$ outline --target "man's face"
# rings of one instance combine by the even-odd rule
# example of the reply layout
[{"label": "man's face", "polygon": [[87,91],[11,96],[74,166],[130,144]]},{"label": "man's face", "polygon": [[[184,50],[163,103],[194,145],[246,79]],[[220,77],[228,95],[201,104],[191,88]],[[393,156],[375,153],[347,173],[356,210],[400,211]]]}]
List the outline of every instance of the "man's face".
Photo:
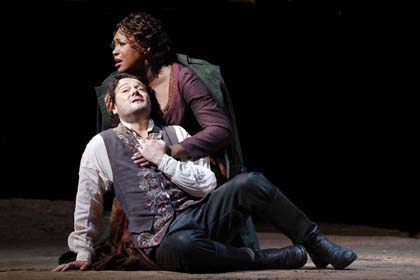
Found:
[{"label": "man's face", "polygon": [[144,113],[149,116],[151,109],[151,103],[150,98],[147,92],[145,87],[139,80],[132,78],[124,78],[118,81],[115,91],[115,105],[113,111],[114,113],[118,113],[119,117],[123,120],[130,120],[133,114]]}]

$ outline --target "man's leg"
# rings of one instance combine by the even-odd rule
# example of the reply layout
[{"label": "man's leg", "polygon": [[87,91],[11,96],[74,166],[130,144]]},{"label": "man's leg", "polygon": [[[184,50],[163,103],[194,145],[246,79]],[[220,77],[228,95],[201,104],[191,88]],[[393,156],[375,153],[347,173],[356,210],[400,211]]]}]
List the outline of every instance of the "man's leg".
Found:
[{"label": "man's leg", "polygon": [[[206,210],[207,202],[198,206],[192,207],[181,212],[177,212],[177,216],[171,224],[167,234],[161,244],[157,247],[155,257],[156,261],[163,269],[192,272],[217,272],[248,269],[294,268],[298,268],[302,266],[306,263],[306,250],[302,247],[296,246],[292,246],[280,249],[262,250],[256,254],[251,248],[237,248],[225,242],[224,243],[209,239],[209,232],[205,225],[200,222],[205,215],[204,211]],[[234,221],[237,226],[236,232],[240,229],[241,223]],[[235,236],[235,232],[229,235]],[[232,221],[237,218],[232,217]]]},{"label": "man's leg", "polygon": [[162,241],[156,251],[156,261],[162,268],[167,270],[182,271],[193,273],[222,272],[250,268],[253,260],[253,255],[250,249],[231,247],[208,239],[206,233],[198,229],[187,229],[174,232]]},{"label": "man's leg", "polygon": [[210,239],[225,243],[230,243],[236,234],[239,227],[249,215],[257,215],[266,220],[280,230],[296,244],[301,244],[305,246],[317,267],[324,267],[331,263],[337,269],[344,268],[353,262],[357,257],[355,253],[348,249],[337,245],[328,240],[325,236],[321,234],[316,224],[309,220],[305,214],[299,209],[276,187],[260,173],[245,173],[235,177],[220,187],[212,193],[206,205],[202,221],[207,226]]},{"label": "man's leg", "polygon": [[[259,173],[248,173],[238,175],[227,182],[211,193],[202,210],[197,218],[197,222],[203,225],[210,239],[221,243],[230,245],[251,215],[266,216],[267,207],[274,203],[280,205],[282,209],[276,209],[278,218],[277,225],[283,232],[288,232],[290,238],[294,241],[304,240],[302,231],[310,232],[314,224],[275,187]],[[255,259],[252,266],[247,268],[263,269],[267,268],[272,269],[278,268],[282,269],[291,268],[298,268],[304,265],[307,259],[306,254],[306,250],[301,246],[292,246],[287,248],[278,249],[252,250],[255,254]],[[295,230],[298,226],[300,230]]]},{"label": "man's leg", "polygon": [[199,222],[205,224],[209,232],[210,239],[229,244],[237,234],[250,215],[256,215],[263,219],[267,220],[273,225],[279,229],[295,243],[302,243],[316,225],[308,219],[305,214],[301,211],[276,187],[271,184],[264,176],[259,173],[251,172],[253,173],[243,173],[233,178],[211,193]]},{"label": "man's leg", "polygon": [[241,228],[239,233],[232,242],[233,245],[237,247],[246,247],[250,248],[254,250],[259,250],[260,246],[253,220],[250,216],[246,221],[244,226]]}]

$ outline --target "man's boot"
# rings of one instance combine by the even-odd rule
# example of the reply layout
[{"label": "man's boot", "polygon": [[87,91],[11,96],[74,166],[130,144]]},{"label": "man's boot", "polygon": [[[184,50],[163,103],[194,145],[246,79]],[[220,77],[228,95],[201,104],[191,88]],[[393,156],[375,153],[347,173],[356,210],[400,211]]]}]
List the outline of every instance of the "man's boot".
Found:
[{"label": "man's boot", "polygon": [[308,253],[315,265],[319,268],[325,268],[329,263],[336,269],[343,269],[348,266],[357,259],[357,255],[353,251],[349,249],[335,244],[325,237],[319,230],[317,225],[309,235],[306,242],[303,244],[308,252]]},{"label": "man's boot", "polygon": [[296,269],[301,267],[305,265],[307,261],[307,253],[305,249],[302,245],[293,245],[288,247],[276,249],[266,249],[258,250],[254,252],[255,256],[254,263],[256,269]]}]

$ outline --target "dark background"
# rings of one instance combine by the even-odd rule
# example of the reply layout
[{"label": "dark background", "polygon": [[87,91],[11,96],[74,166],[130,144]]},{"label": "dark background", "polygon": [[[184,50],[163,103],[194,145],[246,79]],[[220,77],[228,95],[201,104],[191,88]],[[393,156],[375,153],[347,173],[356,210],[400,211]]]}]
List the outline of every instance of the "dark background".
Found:
[{"label": "dark background", "polygon": [[281,1],[275,5],[245,1],[80,1],[62,1],[61,7],[35,5],[16,8],[16,20],[9,23],[8,27],[24,23],[17,31],[5,36],[5,58],[13,79],[12,88],[6,96],[6,111],[11,120],[6,120],[2,137],[4,183],[0,194],[1,198],[14,197],[74,200],[77,189],[79,160],[86,144],[95,133],[96,99],[93,87],[101,82],[114,69],[110,47],[114,25],[129,12],[145,10],[162,19],[177,51],[220,65],[234,104],[245,161],[249,170],[262,172],[276,184],[283,184],[282,190],[315,221],[374,225],[413,231],[418,230],[418,203],[413,191],[420,186],[413,173],[418,170],[415,145],[418,126],[413,90],[408,88],[400,61],[405,59],[403,48],[390,48],[391,37],[381,35],[383,25],[365,22],[339,1]]}]

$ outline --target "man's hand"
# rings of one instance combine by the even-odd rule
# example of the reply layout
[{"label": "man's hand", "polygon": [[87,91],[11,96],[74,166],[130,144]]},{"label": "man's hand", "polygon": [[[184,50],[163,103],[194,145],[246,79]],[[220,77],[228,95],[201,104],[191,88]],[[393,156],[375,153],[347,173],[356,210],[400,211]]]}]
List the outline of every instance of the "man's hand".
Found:
[{"label": "man's hand", "polygon": [[166,144],[163,140],[159,140],[151,139],[149,140],[143,140],[142,143],[142,147],[137,147],[138,150],[141,155],[148,161],[156,165],[158,167],[165,153],[166,148]]},{"label": "man's hand", "polygon": [[63,272],[69,270],[76,270],[78,269],[83,271],[89,269],[91,264],[91,261],[89,260],[85,260],[83,261],[75,261],[68,263],[62,264],[58,266],[54,269],[51,271],[58,272]]},{"label": "man's hand", "polygon": [[134,154],[133,155],[131,158],[136,165],[139,165],[143,167],[146,167],[150,165],[150,162],[146,159],[143,156],[140,152],[138,152]]}]

